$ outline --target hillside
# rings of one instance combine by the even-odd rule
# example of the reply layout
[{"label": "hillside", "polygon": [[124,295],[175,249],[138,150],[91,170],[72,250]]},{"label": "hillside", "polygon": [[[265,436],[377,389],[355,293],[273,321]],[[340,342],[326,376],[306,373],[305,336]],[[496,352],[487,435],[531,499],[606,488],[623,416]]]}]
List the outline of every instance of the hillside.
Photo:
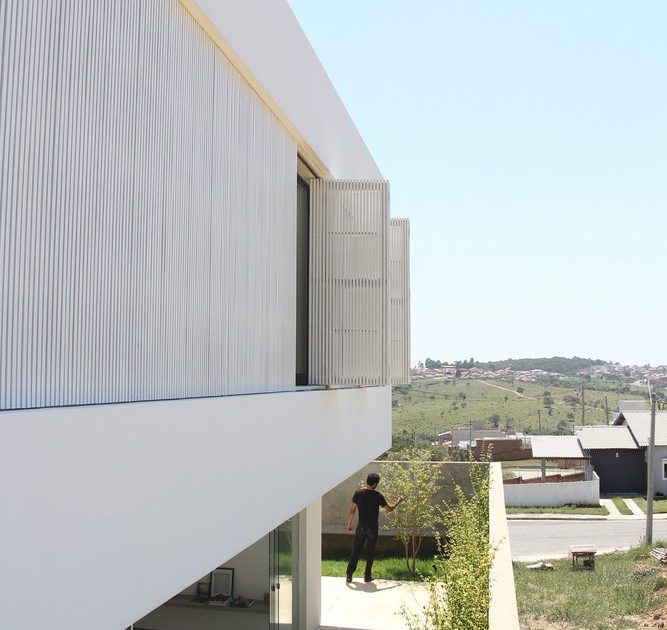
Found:
[{"label": "hillside", "polygon": [[585,415],[587,424],[606,423],[605,397],[611,420],[618,408],[618,399],[646,399],[646,390],[636,386],[612,382],[585,381],[571,378],[564,382],[520,383],[498,380],[419,380],[407,386],[398,386],[393,389],[393,433],[405,432],[422,441],[432,441],[439,432],[466,425],[470,422],[489,427],[496,425],[516,431],[531,433],[540,432],[539,420],[543,433],[571,433],[574,424],[581,424],[580,386],[584,383]]},{"label": "hillside", "polygon": [[[571,358],[555,356],[554,357],[513,359],[509,358],[503,360],[484,362],[474,361],[474,358],[453,362],[456,367],[470,368],[474,367],[492,371],[508,369],[518,371],[538,370],[565,375],[576,375],[582,370],[596,366],[613,365],[613,363],[599,359],[592,359],[576,357]],[[428,358],[425,363],[426,368],[439,368],[448,362]]]}]

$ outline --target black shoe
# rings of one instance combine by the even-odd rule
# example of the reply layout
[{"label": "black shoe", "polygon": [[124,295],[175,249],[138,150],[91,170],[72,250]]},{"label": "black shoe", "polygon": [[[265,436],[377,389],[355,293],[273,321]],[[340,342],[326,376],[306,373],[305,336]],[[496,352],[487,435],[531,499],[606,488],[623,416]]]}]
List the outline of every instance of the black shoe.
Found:
[{"label": "black shoe", "polygon": [[346,583],[350,583],[354,580],[353,579],[351,575],[347,575],[346,578]]},{"label": "black shoe", "polygon": [[374,577],[372,576],[365,576],[364,578],[364,582],[372,582],[374,581]]}]

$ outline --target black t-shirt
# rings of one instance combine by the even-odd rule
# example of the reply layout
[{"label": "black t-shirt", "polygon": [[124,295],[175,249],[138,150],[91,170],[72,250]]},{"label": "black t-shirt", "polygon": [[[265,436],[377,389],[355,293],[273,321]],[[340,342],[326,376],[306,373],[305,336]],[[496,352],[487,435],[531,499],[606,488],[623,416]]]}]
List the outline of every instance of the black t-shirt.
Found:
[{"label": "black t-shirt", "polygon": [[379,508],[387,505],[387,502],[383,495],[375,490],[363,489],[355,491],[352,501],[358,506],[359,518],[358,527],[378,530],[378,522]]}]

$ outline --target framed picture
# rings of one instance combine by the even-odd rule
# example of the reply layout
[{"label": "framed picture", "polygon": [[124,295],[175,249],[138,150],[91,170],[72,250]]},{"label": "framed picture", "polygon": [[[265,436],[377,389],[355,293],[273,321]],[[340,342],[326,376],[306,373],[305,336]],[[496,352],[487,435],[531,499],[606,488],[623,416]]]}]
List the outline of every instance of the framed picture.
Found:
[{"label": "framed picture", "polygon": [[220,599],[225,599],[233,596],[234,574],[234,569],[222,567],[213,570],[211,574],[210,591],[210,595],[211,599],[217,598]]},{"label": "framed picture", "polygon": [[209,579],[205,581],[201,581],[197,583],[196,594],[197,598],[204,599],[208,599],[210,596],[210,592],[211,586],[210,577],[209,575]]}]

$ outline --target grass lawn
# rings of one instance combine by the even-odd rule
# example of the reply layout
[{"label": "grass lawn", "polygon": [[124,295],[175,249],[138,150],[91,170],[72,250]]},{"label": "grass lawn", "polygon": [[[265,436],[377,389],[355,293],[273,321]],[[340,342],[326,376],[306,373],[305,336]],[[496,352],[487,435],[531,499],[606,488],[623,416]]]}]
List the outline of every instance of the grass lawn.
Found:
[{"label": "grass lawn", "polygon": [[[648,556],[649,546],[629,551],[597,557],[595,571],[572,571],[570,560],[554,561],[555,569],[551,571],[529,571],[523,563],[514,563],[514,572],[517,598],[522,627],[532,619],[543,618],[552,622],[566,622],[577,628],[586,628],[590,630],[628,629],[638,627],[637,619],[626,619],[627,616],[644,615],[661,608],[664,602],[664,589],[667,584],[663,567],[656,561]],[[655,546],[665,546],[664,542]]]},{"label": "grass lawn", "polygon": [[[404,557],[376,557],[373,564],[372,574],[375,578],[392,580],[415,581],[421,581],[421,577],[418,573],[415,577],[408,571]],[[344,578],[346,574],[347,562],[347,558],[340,558],[336,559],[322,559],[322,575],[327,576]],[[423,575],[428,575],[432,570],[433,559],[417,559],[417,569]],[[355,575],[355,579],[363,579],[363,574],[365,566],[365,559],[362,553]]]},{"label": "grass lawn", "polygon": [[621,497],[611,497],[611,499],[614,504],[622,515],[630,515],[633,513],[630,509],[626,504]]},{"label": "grass lawn", "polygon": [[506,507],[506,513],[511,514],[565,514],[592,515],[607,516],[609,513],[606,507],[602,506],[596,506],[567,505],[556,507],[532,507],[528,506],[524,507]]},{"label": "grass lawn", "polygon": [[[655,497],[653,504],[653,513],[658,514],[667,513],[667,497]],[[644,513],[646,513],[647,505],[645,498],[634,498],[635,503],[637,504]]]},{"label": "grass lawn", "polygon": [[[418,380],[409,385],[393,387],[393,433],[399,433],[404,430],[409,434],[415,433],[416,437],[431,441],[439,432],[458,427],[467,426],[470,420],[485,421],[487,426],[491,426],[490,417],[496,413],[500,418],[500,427],[504,429],[509,426],[512,430],[539,433],[538,410],[541,414],[541,432],[548,433],[553,432],[560,421],[564,421],[571,432],[573,420],[567,416],[573,413],[577,424],[581,424],[581,411],[579,403],[574,406],[567,401],[580,396],[580,389],[561,385],[557,383],[512,383],[508,381],[490,381],[482,382],[457,379],[454,383],[438,380]],[[586,423],[607,424],[604,402],[606,396],[610,410],[618,409],[618,399],[645,399],[645,393],[641,388],[619,384],[586,382]],[[554,402],[550,415],[544,404],[544,391],[549,391]],[[630,387],[631,393],[616,392],[618,387]],[[519,396],[515,389],[520,386],[524,389],[523,396]],[[591,387],[610,387],[609,391],[599,391]],[[511,390],[499,389],[493,385]]]}]

